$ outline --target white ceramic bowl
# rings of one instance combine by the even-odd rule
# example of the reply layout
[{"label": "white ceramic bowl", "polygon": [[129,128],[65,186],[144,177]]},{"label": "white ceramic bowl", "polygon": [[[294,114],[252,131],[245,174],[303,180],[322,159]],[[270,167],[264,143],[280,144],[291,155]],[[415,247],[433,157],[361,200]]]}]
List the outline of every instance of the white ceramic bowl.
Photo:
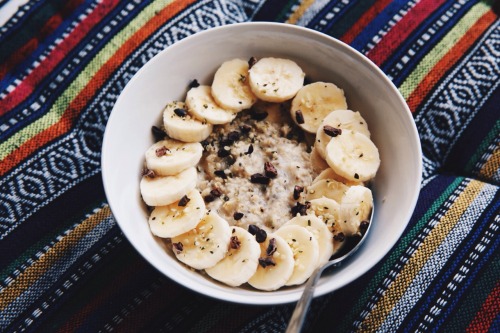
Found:
[{"label": "white ceramic bowl", "polygon": [[115,104],[106,128],[102,150],[102,173],[106,195],[113,214],[126,237],[142,256],[161,272],[173,280],[200,293],[223,300],[249,304],[280,304],[298,300],[303,290],[302,286],[266,292],[245,288],[230,288],[185,267],[151,235],[147,221],[147,212],[140,196],[139,183],[146,149],[152,144],[151,126],[161,124],[162,108],[171,100],[183,100],[189,82],[195,78],[202,83],[209,84],[215,71],[223,61],[237,57],[242,58],[272,56],[288,58],[296,61],[313,81],[330,81],[344,89],[349,107],[354,110],[359,110],[367,121],[374,141],[380,150],[381,166],[373,183],[375,212],[371,233],[362,248],[346,263],[329,274],[323,275],[316,289],[316,296],[330,292],[348,284],[369,270],[390,250],[404,230],[413,212],[420,189],[422,162],[420,142],[412,116],[404,100],[390,80],[368,59],[344,43],[320,33],[292,25],[273,23],[241,23],[212,29],[195,34],[167,48],[152,59],[130,80]]}]

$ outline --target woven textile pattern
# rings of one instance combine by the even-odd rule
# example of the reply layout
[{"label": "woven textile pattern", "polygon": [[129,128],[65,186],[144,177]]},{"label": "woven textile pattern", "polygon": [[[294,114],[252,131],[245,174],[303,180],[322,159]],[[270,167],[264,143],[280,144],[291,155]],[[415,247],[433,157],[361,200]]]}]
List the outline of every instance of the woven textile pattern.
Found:
[{"label": "woven textile pattern", "polygon": [[[305,330],[312,332],[500,332],[500,23],[498,2],[473,0],[415,0],[411,1],[369,0],[172,0],[150,1],[128,0],[32,0],[21,6],[0,31],[0,331],[80,332],[108,331],[153,332],[284,332],[294,305],[254,307],[213,300],[183,288],[156,271],[136,253],[120,231],[104,197],[100,171],[100,149],[107,120],[117,98],[131,77],[151,58],[166,47],[190,35],[215,26],[248,21],[273,21],[306,26],[344,41],[367,56],[384,71],[400,91],[411,109],[422,142],[424,173],[421,194],[408,228],[389,254],[363,277],[334,293],[314,299]],[[0,1],[0,10],[8,1]]]}]

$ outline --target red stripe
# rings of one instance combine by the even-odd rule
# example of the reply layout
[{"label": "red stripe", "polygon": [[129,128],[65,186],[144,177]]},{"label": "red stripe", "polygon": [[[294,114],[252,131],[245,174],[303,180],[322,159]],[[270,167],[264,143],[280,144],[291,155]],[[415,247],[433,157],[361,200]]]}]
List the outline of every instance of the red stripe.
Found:
[{"label": "red stripe", "polygon": [[12,109],[20,103],[32,93],[34,89],[67,55],[88,33],[90,30],[118,4],[119,0],[112,0],[101,2],[90,15],[85,18],[70,34],[70,35],[59,44],[56,47],[7,97],[0,101],[0,116]]},{"label": "red stripe", "polygon": [[411,111],[415,112],[425,98],[432,90],[440,79],[459,61],[467,51],[481,36],[486,29],[495,21],[497,17],[492,11],[489,11],[479,19],[460,39],[435,65],[431,70],[418,85],[410,95],[407,100],[408,105]]},{"label": "red stripe", "polygon": [[16,51],[2,64],[0,64],[0,80],[4,78],[7,73],[14,67],[26,59],[29,55],[35,51],[38,46],[38,42],[41,41],[51,34],[62,23],[64,18],[77,8],[84,0],[71,0],[63,8],[47,20],[47,21],[36,35],[28,41]]},{"label": "red stripe", "polygon": [[496,286],[490,293],[486,299],[478,312],[467,328],[466,332],[475,333],[488,332],[491,325],[495,319],[500,313],[500,282],[497,282]]},{"label": "red stripe", "polygon": [[376,1],[369,9],[369,10],[364,13],[355,23],[341,38],[341,40],[348,44],[352,42],[371,21],[382,12],[389,3],[391,3],[391,0],[382,0],[380,1]]},{"label": "red stripe", "polygon": [[368,57],[376,64],[380,66],[407,37],[435,10],[446,1],[444,0],[423,0],[410,10],[408,14],[411,12],[411,15],[405,15],[395,26],[391,28],[388,32],[374,48],[368,52]]},{"label": "red stripe", "polygon": [[58,137],[63,135],[70,130],[76,118],[87,104],[108,78],[123,62],[130,53],[163,24],[188,5],[196,0],[178,0],[169,5],[148,21],[145,25],[135,32],[97,72],[82,90],[70,103],[59,121],[48,128],[35,135],[19,146],[17,149],[0,161],[0,176],[4,174],[21,162],[39,148]]}]

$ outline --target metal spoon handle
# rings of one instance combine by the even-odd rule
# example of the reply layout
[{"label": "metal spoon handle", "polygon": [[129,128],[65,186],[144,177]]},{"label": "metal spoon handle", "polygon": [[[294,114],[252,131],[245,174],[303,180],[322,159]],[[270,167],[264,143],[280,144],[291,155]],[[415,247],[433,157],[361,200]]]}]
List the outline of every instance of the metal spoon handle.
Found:
[{"label": "metal spoon handle", "polygon": [[302,326],[307,313],[307,310],[311,301],[313,297],[316,285],[321,275],[321,272],[325,266],[316,268],[311,277],[307,282],[304,287],[303,293],[301,297],[297,303],[294,311],[290,320],[287,328],[286,333],[294,333],[299,332]]}]

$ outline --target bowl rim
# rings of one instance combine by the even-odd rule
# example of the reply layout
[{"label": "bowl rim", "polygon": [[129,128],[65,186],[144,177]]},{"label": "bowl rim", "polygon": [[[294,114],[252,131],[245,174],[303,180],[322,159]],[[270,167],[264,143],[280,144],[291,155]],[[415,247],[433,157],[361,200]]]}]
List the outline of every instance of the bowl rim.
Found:
[{"label": "bowl rim", "polygon": [[319,42],[340,50],[339,52],[354,57],[357,61],[367,64],[376,74],[382,80],[393,89],[403,108],[399,111],[409,118],[411,139],[416,143],[416,151],[418,164],[416,168],[415,190],[412,196],[405,219],[404,227],[401,227],[396,237],[392,237],[388,251],[374,258],[370,267],[356,272],[349,281],[343,281],[334,288],[317,288],[313,297],[317,297],[335,291],[353,282],[365,274],[387,255],[401,237],[408,224],[416,206],[419,197],[422,180],[423,161],[421,144],[417,128],[410,110],[405,100],[395,85],[380,68],[367,57],[360,52],[344,42],[326,34],[306,27],[276,22],[238,22],[210,28],[195,33],[167,46],[146,62],[132,77],[126,84],[117,99],[107,121],[103,137],[101,152],[101,174],[105,195],[110,209],[117,224],[129,242],[139,254],[162,274],[174,282],[196,292],[215,299],[241,304],[258,305],[272,305],[283,304],[297,301],[302,294],[304,284],[292,292],[283,294],[276,294],[272,292],[262,292],[257,298],[224,289],[212,290],[208,293],[204,285],[183,283],[182,276],[175,276],[176,272],[168,274],[150,260],[137,246],[133,236],[123,229],[119,220],[114,213],[116,211],[115,200],[110,196],[111,190],[107,180],[108,168],[106,148],[110,139],[110,130],[108,124],[112,123],[117,114],[116,110],[124,96],[123,92],[136,80],[146,68],[156,61],[166,52],[172,52],[195,39],[203,38],[207,35],[215,34],[221,31],[236,29],[272,28],[288,34],[298,33],[302,35],[309,35]]}]

